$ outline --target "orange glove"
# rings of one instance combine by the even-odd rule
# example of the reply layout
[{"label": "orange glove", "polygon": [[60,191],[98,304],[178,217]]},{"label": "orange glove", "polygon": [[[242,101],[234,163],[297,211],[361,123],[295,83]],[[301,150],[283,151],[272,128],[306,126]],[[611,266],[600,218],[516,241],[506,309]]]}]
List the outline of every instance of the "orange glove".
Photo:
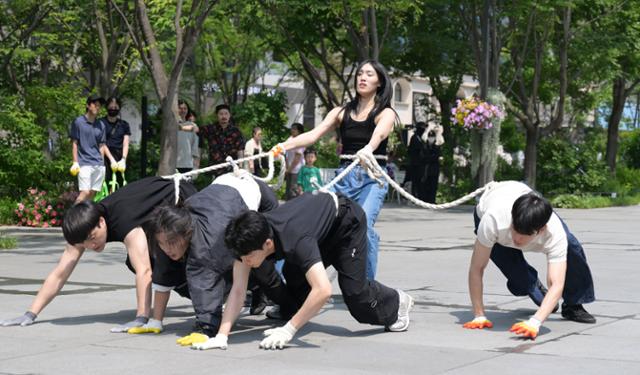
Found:
[{"label": "orange glove", "polygon": [[270,150],[271,153],[273,154],[274,158],[278,158],[281,154],[284,154],[286,150],[284,148],[282,144],[283,143],[279,143]]},{"label": "orange glove", "polygon": [[475,329],[492,328],[494,324],[490,321],[484,316],[479,316],[477,317],[471,321],[463,324],[463,328],[470,329]]},{"label": "orange glove", "polygon": [[511,327],[510,331],[517,335],[521,335],[526,338],[530,338],[534,341],[537,336],[541,322],[533,317],[528,320],[520,322],[515,324]]}]

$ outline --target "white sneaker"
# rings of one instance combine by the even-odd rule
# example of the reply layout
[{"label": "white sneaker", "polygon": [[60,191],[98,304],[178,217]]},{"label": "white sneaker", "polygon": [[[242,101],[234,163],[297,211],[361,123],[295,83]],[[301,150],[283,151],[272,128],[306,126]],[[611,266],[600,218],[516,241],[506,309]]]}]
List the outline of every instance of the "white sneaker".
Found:
[{"label": "white sneaker", "polygon": [[398,315],[397,321],[391,325],[386,327],[385,326],[386,330],[393,332],[400,332],[405,331],[408,329],[410,321],[409,312],[413,306],[414,302],[412,297],[403,291],[398,289],[397,291],[399,295],[399,306],[397,315]]}]

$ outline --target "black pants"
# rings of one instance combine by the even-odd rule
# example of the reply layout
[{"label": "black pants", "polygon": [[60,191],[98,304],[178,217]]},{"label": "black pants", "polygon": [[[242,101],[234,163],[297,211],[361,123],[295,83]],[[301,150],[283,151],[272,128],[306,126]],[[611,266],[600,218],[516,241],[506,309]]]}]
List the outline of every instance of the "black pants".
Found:
[{"label": "black pants", "polygon": [[[353,317],[360,323],[388,326],[396,322],[399,305],[399,295],[397,291],[374,280],[367,280],[366,271],[368,243],[367,238],[367,223],[364,211],[355,202],[340,196],[339,201],[339,214],[327,240],[320,244],[322,259],[325,267],[333,266],[338,271],[338,282],[343,295],[344,301]],[[301,306],[310,291],[310,287],[302,270],[298,267],[285,262],[283,272],[288,286]]]},{"label": "black pants", "polygon": [[[104,158],[105,168],[105,181],[107,185],[110,192],[112,191],[112,187],[111,182],[113,179],[114,174],[111,168],[111,161],[106,157]],[[116,162],[120,161],[122,158],[123,150],[115,148],[108,148]],[[119,172],[115,173],[117,183],[119,188],[123,187],[124,180],[123,178],[123,174]]]}]

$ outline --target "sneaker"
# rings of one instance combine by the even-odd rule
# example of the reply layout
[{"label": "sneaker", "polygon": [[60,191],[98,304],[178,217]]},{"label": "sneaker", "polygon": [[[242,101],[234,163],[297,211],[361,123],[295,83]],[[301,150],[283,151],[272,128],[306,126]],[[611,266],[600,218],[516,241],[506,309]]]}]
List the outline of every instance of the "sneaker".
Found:
[{"label": "sneaker", "polygon": [[249,311],[251,315],[258,315],[262,314],[268,305],[268,302],[265,294],[258,290],[257,290],[252,293],[252,298]]},{"label": "sneaker", "polygon": [[[535,294],[529,294],[529,296],[532,300],[537,306],[540,306],[544,297],[547,294],[548,290],[542,283],[539,279],[536,282],[536,289],[537,287],[541,294],[541,298]],[[559,308],[559,304],[556,304],[556,305],[553,310],[552,313],[556,313],[557,312]]]},{"label": "sneaker", "polygon": [[399,297],[399,304],[397,321],[391,325],[384,328],[388,331],[395,332],[401,332],[407,330],[410,322],[409,313],[414,303],[413,298],[402,290],[397,290]]},{"label": "sneaker", "polygon": [[577,322],[584,323],[592,324],[596,323],[596,318],[586,311],[581,304],[573,305],[568,305],[564,303],[562,305],[562,310],[561,314],[565,319]]},{"label": "sneaker", "polygon": [[283,313],[282,309],[277,305],[275,305],[269,310],[265,313],[266,317],[270,319],[278,320],[282,320],[285,321],[291,319],[292,315],[294,314],[289,314]]}]

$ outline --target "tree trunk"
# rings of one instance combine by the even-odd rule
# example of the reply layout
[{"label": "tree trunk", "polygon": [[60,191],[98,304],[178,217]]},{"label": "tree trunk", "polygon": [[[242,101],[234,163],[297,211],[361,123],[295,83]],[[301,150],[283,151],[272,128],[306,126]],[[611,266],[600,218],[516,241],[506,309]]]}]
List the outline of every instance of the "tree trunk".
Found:
[{"label": "tree trunk", "polygon": [[627,94],[626,87],[626,79],[623,77],[619,77],[615,79],[613,87],[613,103],[610,117],[608,123],[606,155],[606,162],[612,175],[616,173],[616,160],[618,148],[618,142],[619,124],[622,117]]},{"label": "tree trunk", "polygon": [[473,180],[476,186],[481,187],[494,180],[497,163],[497,157],[496,150],[499,142],[500,124],[496,123],[493,128],[482,130],[473,130],[471,136],[471,171]]},{"label": "tree trunk", "polygon": [[536,182],[537,158],[538,127],[533,125],[525,126],[526,132],[526,143],[525,150],[524,169],[525,181],[530,187],[535,188]]}]

